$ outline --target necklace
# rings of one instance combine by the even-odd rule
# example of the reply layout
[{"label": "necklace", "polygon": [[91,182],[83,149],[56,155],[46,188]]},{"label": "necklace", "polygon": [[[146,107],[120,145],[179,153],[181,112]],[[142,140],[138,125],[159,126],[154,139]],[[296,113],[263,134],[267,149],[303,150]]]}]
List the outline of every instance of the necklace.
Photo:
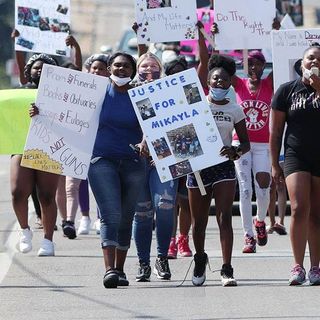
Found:
[{"label": "necklace", "polygon": [[249,93],[252,98],[254,98],[254,100],[258,100],[258,99],[260,95],[261,87],[262,85],[261,86],[261,81],[260,79],[258,90],[254,91],[254,93],[251,89],[250,91],[250,83],[248,78],[247,81],[247,85]]}]

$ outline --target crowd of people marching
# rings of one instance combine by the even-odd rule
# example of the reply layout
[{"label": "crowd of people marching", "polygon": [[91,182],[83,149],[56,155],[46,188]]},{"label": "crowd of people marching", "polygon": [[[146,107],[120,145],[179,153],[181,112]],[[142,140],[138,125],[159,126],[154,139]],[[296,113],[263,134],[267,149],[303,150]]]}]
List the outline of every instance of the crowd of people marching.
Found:
[{"label": "crowd of people marching", "polygon": [[[102,282],[107,289],[130,285],[125,270],[125,262],[132,236],[136,244],[139,269],[135,280],[139,282],[149,282],[152,272],[150,257],[153,229],[156,233],[157,253],[153,271],[159,279],[168,280],[172,277],[168,260],[177,258],[178,253],[185,258],[193,255],[188,241],[190,227],[195,251],[192,284],[200,287],[206,280],[206,268],[209,258],[205,250],[205,238],[211,199],[215,199],[215,214],[219,230],[222,256],[221,279],[223,286],[237,286],[232,265],[233,235],[232,222],[232,210],[237,182],[239,187],[239,205],[243,228],[243,254],[254,254],[259,246],[267,246],[268,234],[276,232],[282,235],[288,234],[284,225],[287,188],[291,206],[290,238],[293,252],[294,262],[289,277],[289,285],[302,285],[308,277],[310,285],[320,285],[320,196],[320,150],[314,143],[314,133],[320,118],[320,77],[310,69],[320,68],[320,46],[317,42],[304,51],[299,69],[300,77],[296,80],[283,84],[274,94],[272,72],[263,78],[266,60],[261,50],[251,50],[248,55],[248,74],[244,79],[236,75],[236,65],[233,59],[218,52],[208,52],[203,34],[199,32],[199,63],[197,67],[198,74],[207,96],[207,101],[224,144],[219,154],[226,158],[222,163],[202,170],[200,174],[206,193],[202,196],[196,177],[192,174],[165,183],[161,183],[127,91],[135,86],[186,70],[188,65],[184,57],[179,55],[179,47],[165,61],[140,44],[138,61],[128,53],[116,52],[109,56],[104,54],[92,54],[82,66],[81,47],[73,36],[69,35],[65,43],[73,49],[73,60],[60,66],[70,68],[109,78],[99,121],[87,181],[40,171],[20,166],[21,155],[11,155],[11,187],[13,207],[21,228],[19,248],[23,254],[32,251],[32,229],[28,223],[28,199],[31,194],[37,213],[37,228],[43,228],[43,238],[38,256],[55,256],[53,236],[59,211],[62,222],[62,232],[66,238],[73,239],[82,234],[88,234],[90,230],[88,180],[97,206],[96,231],[100,234],[105,270]],[[24,88],[38,88],[43,64],[59,65],[55,58],[43,53],[34,54],[25,63],[23,52],[16,52],[21,84]],[[172,150],[182,159],[197,154],[199,143],[191,132],[184,135],[177,134],[171,145]],[[166,157],[170,144],[160,140],[153,143],[159,157]],[[307,243],[310,251],[310,267],[307,275],[304,261]],[[278,196],[280,222],[274,221],[276,192]],[[75,219],[79,205],[82,214],[79,230],[75,229]],[[253,189],[256,197],[257,209],[256,215],[252,218],[252,201]],[[32,103],[29,113],[31,117],[38,115],[40,109]],[[215,23],[211,30],[214,34],[220,31]],[[280,155],[284,131],[284,155]],[[229,93],[232,87],[235,93],[235,101]],[[265,222],[269,209],[270,225]],[[16,30],[12,35],[13,39],[19,34]],[[267,111],[262,113],[261,103]],[[133,149],[130,145],[137,146],[138,151]],[[132,26],[136,32],[138,25]],[[180,233],[176,235],[178,224]],[[203,27],[198,21],[199,29]]]}]

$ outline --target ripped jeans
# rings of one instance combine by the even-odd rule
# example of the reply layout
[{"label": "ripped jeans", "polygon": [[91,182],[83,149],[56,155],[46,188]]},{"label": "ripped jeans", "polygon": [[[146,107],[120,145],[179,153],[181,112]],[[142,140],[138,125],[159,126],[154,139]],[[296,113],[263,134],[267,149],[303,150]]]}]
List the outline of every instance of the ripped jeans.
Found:
[{"label": "ripped jeans", "polygon": [[141,189],[138,199],[135,212],[133,227],[133,234],[137,249],[137,253],[140,263],[142,262],[150,264],[150,254],[152,238],[154,212],[156,214],[156,227],[157,249],[157,256],[166,257],[170,243],[174,220],[176,195],[177,194],[178,180],[172,180],[168,182],[162,183],[161,182],[155,167],[147,163],[146,166],[146,180],[144,185]]},{"label": "ripped jeans", "polygon": [[271,168],[269,152],[269,145],[266,143],[250,143],[251,147],[250,151],[243,155],[240,159],[235,161],[235,165],[239,186],[240,201],[239,205],[244,233],[250,236],[254,236],[252,218],[252,183],[251,170],[253,172],[257,209],[257,217],[259,221],[265,221],[270,200],[270,185],[266,188],[261,188],[256,179],[257,172],[265,172],[270,174]]}]

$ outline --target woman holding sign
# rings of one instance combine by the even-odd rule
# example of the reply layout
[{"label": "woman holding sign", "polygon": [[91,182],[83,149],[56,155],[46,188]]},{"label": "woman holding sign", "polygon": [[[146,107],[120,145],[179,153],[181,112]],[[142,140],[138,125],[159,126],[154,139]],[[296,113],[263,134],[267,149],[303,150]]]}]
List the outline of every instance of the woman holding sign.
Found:
[{"label": "woman holding sign", "polygon": [[[44,238],[41,243],[41,246],[38,252],[38,256],[54,256],[54,246],[52,240],[56,221],[57,211],[55,199],[55,195],[59,179],[59,175],[32,169],[20,166],[22,155],[13,155],[11,158],[11,166],[10,170],[12,201],[14,210],[21,228],[22,229],[19,248],[22,253],[26,253],[32,250],[32,232],[28,224],[28,199],[34,188],[36,188],[41,208],[43,229],[44,231]],[[55,60],[46,54],[35,54],[29,60],[25,66],[24,71],[25,78],[28,82],[28,86],[36,88],[38,87],[43,64],[47,64],[56,65]],[[30,116],[37,114],[39,109],[32,107],[30,111]]]},{"label": "woman holding sign", "polygon": [[[310,269],[308,275],[310,285],[320,285],[320,196],[320,152],[316,136],[320,120],[320,79],[319,75],[320,63],[320,46],[318,44],[307,49],[304,53],[301,67],[303,74],[301,78],[281,85],[276,92],[272,102],[270,144],[272,164],[272,174],[276,183],[281,183],[285,178],[291,204],[291,218],[290,235],[295,264],[291,271],[289,285],[302,285],[306,280],[306,272],[304,266],[305,249],[308,242],[310,257]],[[279,157],[285,123],[287,125],[284,144],[285,149],[284,171],[279,164]]]},{"label": "woman holding sign", "polygon": [[[192,231],[194,244],[196,251],[194,257],[195,265],[193,273],[192,281],[195,286],[200,286],[204,283],[206,278],[205,271],[208,257],[204,250],[205,235],[212,195],[215,199],[216,209],[216,216],[220,232],[220,241],[222,250],[223,264],[221,270],[221,280],[223,286],[236,286],[237,283],[233,275],[233,269],[231,265],[231,261],[233,242],[232,215],[232,205],[234,200],[236,181],[234,161],[238,159],[250,150],[250,146],[245,123],[245,116],[240,106],[232,102],[226,98],[231,86],[231,79],[234,75],[236,70],[235,62],[232,59],[216,55],[211,60],[211,70],[209,71],[207,83],[209,89],[208,102],[210,106],[212,114],[215,120],[224,145],[219,154],[227,158],[226,162],[201,170],[201,177],[206,190],[206,195],[202,196],[201,194],[194,174],[188,175],[187,184],[189,191],[189,198],[192,220]],[[235,130],[239,138],[240,143],[238,147],[231,146],[233,129]]]},{"label": "woman holding sign", "polygon": [[[136,278],[136,282],[141,282],[150,281],[151,272],[150,259],[154,214],[156,215],[157,256],[153,270],[158,279],[169,280],[171,277],[167,254],[169,248],[174,219],[176,195],[177,191],[178,181],[174,180],[162,183],[151,158],[147,158],[145,164],[146,177],[138,198],[134,220],[134,234],[140,266]],[[138,59],[137,64],[138,77],[136,85],[157,80],[164,74],[162,65],[159,59],[153,54],[148,52],[144,54]]]},{"label": "woman holding sign", "polygon": [[[273,73],[271,72],[266,78],[262,78],[266,62],[264,55],[258,50],[249,51],[248,60],[248,78],[241,78],[236,75],[232,77],[232,85],[236,94],[236,101],[242,108],[246,116],[246,122],[251,148],[250,152],[239,160],[235,162],[240,194],[240,210],[244,232],[244,242],[243,253],[256,253],[256,243],[260,246],[266,245],[268,240],[267,236],[265,220],[270,200],[270,187],[271,177],[270,170],[271,166],[270,162],[269,141],[269,117],[271,100],[273,93]],[[252,173],[253,175],[257,207],[257,216],[252,220]],[[212,33],[217,33],[218,29],[217,24],[213,24]],[[233,139],[235,145],[239,144],[239,139],[236,134]],[[276,18],[273,23],[273,29],[279,28]],[[212,65],[209,59],[208,69],[212,69]],[[255,238],[253,230],[253,224],[257,235]]]},{"label": "woman holding sign", "polygon": [[118,286],[127,286],[129,283],[123,270],[130,243],[132,231],[132,223],[137,197],[144,179],[144,165],[138,154],[130,148],[130,144],[135,145],[140,143],[143,137],[142,132],[127,91],[131,88],[130,84],[136,72],[136,63],[134,58],[126,53],[117,52],[110,57],[109,61],[110,83],[107,88],[105,97],[100,115],[99,125],[93,151],[91,163],[88,174],[89,182],[99,209],[101,220],[100,236],[106,272],[103,279],[103,283],[106,288],[114,288]]}]

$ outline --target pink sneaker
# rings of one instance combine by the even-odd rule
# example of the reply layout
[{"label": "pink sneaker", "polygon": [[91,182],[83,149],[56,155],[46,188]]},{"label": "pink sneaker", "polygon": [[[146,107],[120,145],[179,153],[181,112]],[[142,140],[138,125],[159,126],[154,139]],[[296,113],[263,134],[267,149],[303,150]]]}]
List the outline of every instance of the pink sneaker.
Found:
[{"label": "pink sneaker", "polygon": [[186,257],[190,257],[192,256],[192,252],[189,246],[189,237],[186,235],[180,235],[178,238],[178,250],[181,256]]},{"label": "pink sneaker", "polygon": [[256,240],[252,237],[247,234],[246,233],[244,240],[245,240],[245,244],[242,251],[244,253],[255,253],[256,251]]},{"label": "pink sneaker", "polygon": [[175,259],[177,258],[178,246],[177,248],[176,238],[174,237],[172,237],[170,243],[167,256],[168,259]]},{"label": "pink sneaker", "polygon": [[254,224],[257,234],[257,242],[259,246],[265,246],[267,243],[268,239],[268,235],[266,230],[266,226],[264,221],[258,221],[256,218],[253,220]]}]

